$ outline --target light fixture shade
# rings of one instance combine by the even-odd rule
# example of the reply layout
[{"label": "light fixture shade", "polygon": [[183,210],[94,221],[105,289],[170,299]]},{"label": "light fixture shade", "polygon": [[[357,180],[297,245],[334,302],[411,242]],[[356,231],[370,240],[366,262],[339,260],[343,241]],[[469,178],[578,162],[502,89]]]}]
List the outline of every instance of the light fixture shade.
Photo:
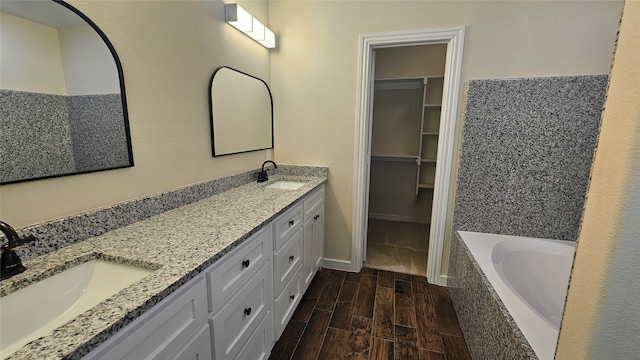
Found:
[{"label": "light fixture shade", "polygon": [[237,4],[225,4],[225,21],[239,30],[245,33],[252,31],[253,21],[253,16]]},{"label": "light fixture shade", "polygon": [[258,20],[254,17],[253,16],[252,26],[252,30],[248,32],[246,32],[247,35],[256,41],[260,42],[261,41],[265,39],[265,26]]},{"label": "light fixture shade", "polygon": [[264,29],[264,40],[257,41],[260,43],[265,47],[268,48],[275,48],[276,46],[276,42],[275,35],[271,30],[266,27]]}]

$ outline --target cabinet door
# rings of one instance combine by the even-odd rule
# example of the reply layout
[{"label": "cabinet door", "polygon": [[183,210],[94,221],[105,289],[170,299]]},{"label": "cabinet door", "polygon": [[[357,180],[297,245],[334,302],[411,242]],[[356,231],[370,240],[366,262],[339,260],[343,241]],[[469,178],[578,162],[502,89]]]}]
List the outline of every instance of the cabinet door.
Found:
[{"label": "cabinet door", "polygon": [[315,221],[313,227],[313,242],[314,250],[313,254],[314,258],[314,274],[322,266],[324,255],[324,206],[321,206],[314,217]]},{"label": "cabinet door", "polygon": [[194,359],[203,360],[212,358],[209,325],[205,324],[196,334],[178,349],[175,353],[170,356],[169,360],[187,360]]},{"label": "cabinet door", "polygon": [[223,305],[221,309],[210,318],[210,322],[212,330],[212,337],[214,344],[214,355],[216,360],[229,359],[234,359],[244,346],[265,316],[272,316],[273,292],[271,262],[263,265],[255,276],[227,302]]},{"label": "cabinet door", "polygon": [[269,261],[272,251],[272,234],[271,227],[268,226],[253,235],[237,248],[225,256],[213,265],[213,270],[208,272],[207,276],[209,296],[209,311],[214,312],[253,277],[256,275],[263,264]]},{"label": "cabinet door", "polygon": [[275,252],[273,257],[274,269],[274,296],[278,297],[284,288],[297,271],[303,260],[303,230],[299,229],[286,244],[282,246],[282,248]]},{"label": "cabinet door", "polygon": [[[206,284],[203,276],[199,276],[177,290],[144,314],[86,356],[84,359],[128,359],[132,360],[147,359],[166,359],[173,353],[198,330],[206,323],[207,314],[206,293]],[[203,342],[210,347],[210,340],[208,336]]]},{"label": "cabinet door", "polygon": [[313,278],[314,272],[315,257],[314,256],[314,225],[315,221],[312,217],[304,224],[303,229],[303,254],[304,252],[303,260],[302,269],[303,287],[305,293],[310,283]]},{"label": "cabinet door", "polygon": [[302,280],[299,266],[298,270],[294,276],[280,295],[274,302],[274,318],[275,323],[274,334],[276,340],[279,338],[294,312],[302,297]]},{"label": "cabinet door", "polygon": [[273,223],[274,229],[274,250],[280,249],[282,245],[286,243],[287,241],[299,228],[302,222],[303,214],[302,204],[298,203],[277,218]]},{"label": "cabinet door", "polygon": [[274,341],[272,316],[266,316],[258,327],[258,328],[235,359],[236,360],[267,360],[270,354]]}]

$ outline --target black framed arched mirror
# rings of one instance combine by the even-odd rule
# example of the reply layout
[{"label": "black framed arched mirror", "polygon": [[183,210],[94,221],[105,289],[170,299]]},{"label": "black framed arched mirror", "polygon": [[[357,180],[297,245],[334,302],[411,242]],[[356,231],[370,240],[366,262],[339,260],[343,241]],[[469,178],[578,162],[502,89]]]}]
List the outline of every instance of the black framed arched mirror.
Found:
[{"label": "black framed arched mirror", "polygon": [[0,100],[0,184],[5,184],[134,166],[133,161],[122,66],[112,44],[94,22],[77,9],[61,0],[33,1],[2,0],[0,4],[1,57],[0,62]]},{"label": "black framed arched mirror", "polygon": [[211,122],[212,151],[213,157],[273,148],[273,103],[270,89],[263,80],[230,67],[219,67],[212,76],[209,91]]}]

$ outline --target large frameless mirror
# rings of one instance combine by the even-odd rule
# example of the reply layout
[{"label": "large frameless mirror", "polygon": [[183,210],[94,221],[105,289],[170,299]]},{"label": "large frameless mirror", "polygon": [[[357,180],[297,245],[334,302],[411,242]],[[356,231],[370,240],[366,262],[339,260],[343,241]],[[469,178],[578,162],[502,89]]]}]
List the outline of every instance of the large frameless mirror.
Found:
[{"label": "large frameless mirror", "polygon": [[213,156],[219,156],[273,148],[273,114],[271,93],[268,86],[263,80],[228,67],[221,67],[216,70],[211,78],[210,91],[211,129]]},{"label": "large frameless mirror", "polygon": [[87,17],[69,4],[59,0],[1,0],[0,5],[0,125],[0,160],[1,168],[0,183],[4,184],[98,171],[133,166],[133,161],[122,70],[117,54],[103,32]]}]

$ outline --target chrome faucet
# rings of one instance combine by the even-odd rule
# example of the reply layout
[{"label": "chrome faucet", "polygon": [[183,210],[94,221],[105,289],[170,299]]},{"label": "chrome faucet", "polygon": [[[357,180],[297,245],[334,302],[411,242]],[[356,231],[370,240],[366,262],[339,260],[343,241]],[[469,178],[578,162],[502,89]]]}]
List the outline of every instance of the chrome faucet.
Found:
[{"label": "chrome faucet", "polygon": [[7,223],[0,221],[0,230],[4,233],[8,240],[7,244],[1,245],[2,253],[0,259],[0,280],[3,280],[23,272],[26,270],[21,261],[18,254],[13,250],[29,242],[36,240],[36,238],[32,235],[26,237],[22,239],[18,236],[15,230]]},{"label": "chrome faucet", "polygon": [[268,163],[272,163],[275,169],[278,167],[275,162],[270,160],[266,160],[262,165],[261,170],[258,174],[258,177],[257,182],[259,183],[263,182],[268,181],[268,177],[267,173],[268,169],[266,171],[265,169],[265,165]]}]

